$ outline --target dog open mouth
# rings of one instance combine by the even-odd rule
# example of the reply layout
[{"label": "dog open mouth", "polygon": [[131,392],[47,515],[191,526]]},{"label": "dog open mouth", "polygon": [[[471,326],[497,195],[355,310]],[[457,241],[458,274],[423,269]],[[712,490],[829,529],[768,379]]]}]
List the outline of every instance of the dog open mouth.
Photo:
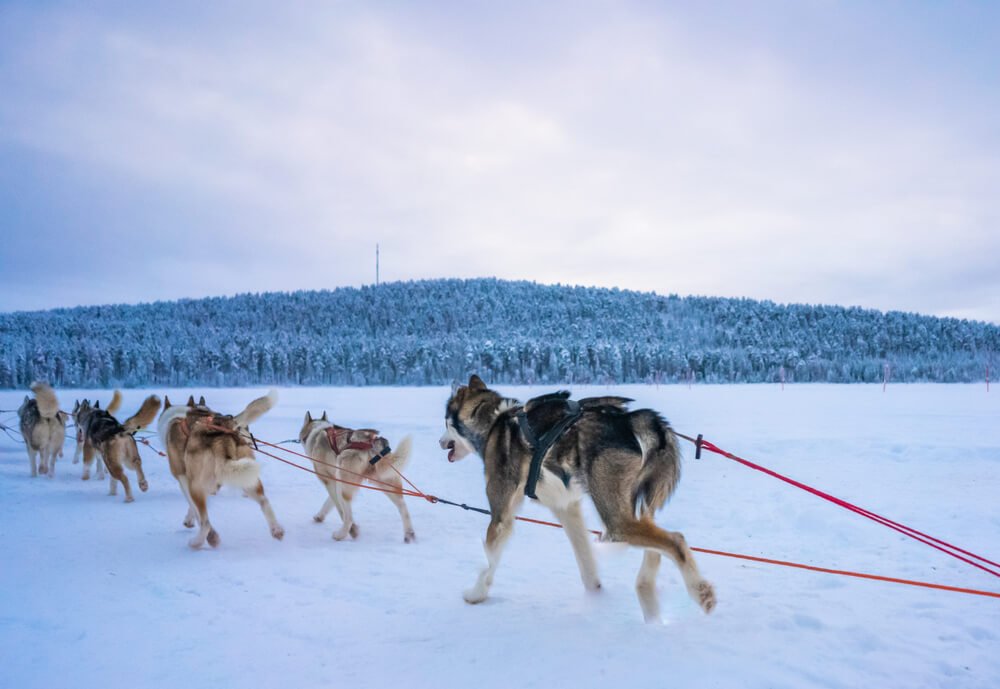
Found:
[{"label": "dog open mouth", "polygon": [[449,451],[447,457],[449,462],[453,462],[457,460],[455,460],[455,443],[453,440],[448,442],[446,448]]}]

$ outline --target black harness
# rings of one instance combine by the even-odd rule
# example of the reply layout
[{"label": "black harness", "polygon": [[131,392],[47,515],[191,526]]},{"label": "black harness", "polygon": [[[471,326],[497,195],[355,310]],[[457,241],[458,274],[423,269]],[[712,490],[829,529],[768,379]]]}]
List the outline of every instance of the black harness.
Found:
[{"label": "black harness", "polygon": [[[582,408],[579,402],[567,399],[569,393],[556,393],[531,400],[516,414],[519,427],[527,443],[533,448],[533,452],[524,494],[529,498],[537,499],[536,488],[540,475],[543,460],[548,451],[557,440],[573,425],[582,417]],[[556,400],[564,400],[565,408],[564,416],[553,426],[539,437],[528,420],[526,409],[534,403]]]}]

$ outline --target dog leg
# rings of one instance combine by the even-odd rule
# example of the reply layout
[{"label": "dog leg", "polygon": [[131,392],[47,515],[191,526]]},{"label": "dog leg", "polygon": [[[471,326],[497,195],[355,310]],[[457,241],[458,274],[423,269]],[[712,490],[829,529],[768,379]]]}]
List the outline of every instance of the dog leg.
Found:
[{"label": "dog leg", "polygon": [[189,489],[189,481],[187,476],[182,475],[177,477],[178,484],[181,491],[188,503],[188,511],[182,524],[187,528],[193,528],[197,517],[197,511],[194,503],[191,497]]},{"label": "dog leg", "polygon": [[313,520],[318,523],[322,523],[328,514],[333,508],[334,504],[333,498],[328,496],[318,513],[314,515]]},{"label": "dog leg", "polygon": [[343,509],[339,501],[339,496],[337,495],[334,481],[323,480],[322,482],[328,493],[328,497],[321,509],[314,517],[314,521],[318,523],[322,523],[330,510],[335,506],[339,514],[343,520]]},{"label": "dog leg", "polygon": [[[404,543],[410,543],[415,541],[415,534],[408,509],[401,493],[385,492],[386,497],[394,504],[399,512],[402,522],[404,530]],[[398,489],[402,490],[402,483],[398,481],[389,481],[389,483]]]},{"label": "dog leg", "polygon": [[142,492],[146,492],[148,489],[148,483],[145,477],[142,466],[141,459],[138,455],[137,447],[135,450],[135,455],[133,459],[134,468],[138,481],[138,486]]},{"label": "dog leg", "polygon": [[662,529],[649,519],[643,519],[626,523],[618,531],[623,539],[631,545],[647,549],[655,549],[673,560],[682,574],[689,595],[707,613],[711,612],[717,603],[713,586],[701,576],[694,559],[683,535],[678,532],[669,532]]},{"label": "dog leg", "polygon": [[29,445],[27,445],[27,449],[32,477],[37,477],[38,473],[38,467],[37,463],[38,455],[38,451],[33,448]]},{"label": "dog leg", "polygon": [[199,549],[205,544],[206,539],[213,548],[219,545],[220,539],[217,533],[211,525],[207,511],[207,497],[204,491],[197,485],[189,485],[189,493],[191,501],[197,512],[199,524],[199,531],[193,538],[189,540],[189,546],[193,549]]},{"label": "dog leg", "polygon": [[94,460],[95,450],[89,443],[84,445],[83,450],[83,463],[84,463],[82,476],[82,480],[90,480],[90,467]]},{"label": "dog leg", "polygon": [[281,540],[284,535],[284,529],[278,522],[269,501],[264,492],[264,488],[262,482],[258,481],[256,487],[252,491],[246,491],[246,494],[258,503],[269,525],[271,535],[276,539]]},{"label": "dog leg", "polygon": [[57,456],[57,450],[49,450],[48,453],[49,456],[48,461],[48,475],[50,479],[54,478],[55,471],[55,467]]},{"label": "dog leg", "polygon": [[78,464],[80,460],[82,454],[83,448],[83,444],[82,439],[78,436],[76,443],[74,455],[72,463],[74,464]]},{"label": "dog leg", "polygon": [[125,498],[124,502],[129,503],[133,502],[134,500],[129,480],[121,464],[117,462],[108,466],[109,480],[111,488],[109,494],[112,495],[117,495],[117,482],[121,483],[125,492]]},{"label": "dog leg", "polygon": [[636,580],[636,590],[646,623],[661,623],[660,605],[656,589],[656,580],[662,555],[657,551],[647,549],[644,553],[643,561]]},{"label": "dog leg", "polygon": [[481,571],[475,584],[472,588],[465,591],[463,595],[465,601],[471,604],[476,604],[484,601],[487,597],[493,582],[495,572],[499,564],[503,549],[513,530],[513,518],[508,516],[498,517],[495,512],[487,531],[484,547],[488,562],[488,566]]},{"label": "dog leg", "polygon": [[99,451],[98,456],[101,461],[98,462],[96,468],[97,470],[96,477],[99,481],[105,477],[105,461],[103,460],[103,456]]},{"label": "dog leg", "polygon": [[336,491],[340,499],[341,514],[343,522],[341,528],[332,535],[333,539],[339,541],[343,540],[350,536],[353,538],[357,538],[359,531],[357,526],[353,520],[352,502],[353,494],[344,489],[344,485],[338,482]]},{"label": "dog leg", "polygon": [[553,509],[554,514],[563,526],[574,551],[582,581],[586,590],[592,592],[600,589],[601,585],[597,571],[596,562],[592,550],[589,537],[583,519],[580,501],[569,504],[565,509],[558,510]]}]

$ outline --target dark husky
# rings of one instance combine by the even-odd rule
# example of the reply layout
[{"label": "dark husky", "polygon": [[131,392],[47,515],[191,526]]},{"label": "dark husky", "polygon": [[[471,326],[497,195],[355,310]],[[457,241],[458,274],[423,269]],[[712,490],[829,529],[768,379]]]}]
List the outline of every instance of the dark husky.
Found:
[{"label": "dark husky", "polygon": [[61,456],[66,432],[66,415],[59,410],[59,404],[54,390],[47,383],[35,382],[30,389],[36,394],[34,399],[25,396],[24,401],[18,410],[19,425],[28,453],[32,477],[47,473],[50,478],[54,477],[56,457]]},{"label": "dark husky", "polygon": [[[652,518],[672,494],[680,474],[680,453],[669,425],[657,412],[647,409],[628,411],[626,398],[607,397],[579,400],[578,419],[557,438],[545,454],[536,493],[540,502],[550,508],[565,528],[577,560],[585,588],[592,591],[601,588],[580,508],[583,493],[589,493],[605,526],[604,540],[623,542],[646,550],[636,583],[637,593],[646,621],[659,621],[660,615],[655,582],[662,554],[671,558],[679,568],[690,596],[708,613],[717,603],[712,585],[701,577],[683,534],[660,529]],[[479,376],[472,375],[467,386],[456,387],[446,406],[446,431],[440,442],[452,462],[476,451],[485,462],[486,490],[492,514],[484,545],[489,565],[481,572],[475,585],[463,594],[468,603],[478,603],[486,599],[505,544],[511,533],[515,514],[524,498],[535,440],[561,421],[573,406],[566,393],[546,396],[522,405],[487,388]]]},{"label": "dark husky", "polygon": [[125,502],[132,502],[134,499],[129,481],[124,471],[125,467],[134,470],[137,476],[140,490],[144,492],[148,489],[134,435],[137,431],[151,423],[155,418],[160,406],[160,399],[153,394],[145,399],[139,410],[122,424],[109,413],[96,407],[78,410],[77,419],[83,417],[85,438],[83,453],[85,468],[84,478],[88,478],[87,469],[93,461],[95,452],[100,454],[109,474],[109,495],[117,495],[117,483],[121,482],[125,491]]}]

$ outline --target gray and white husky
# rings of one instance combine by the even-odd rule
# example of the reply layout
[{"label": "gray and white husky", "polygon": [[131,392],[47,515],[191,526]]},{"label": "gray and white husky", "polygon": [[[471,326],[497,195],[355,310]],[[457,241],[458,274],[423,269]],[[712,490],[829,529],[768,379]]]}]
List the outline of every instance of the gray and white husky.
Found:
[{"label": "gray and white husky", "polygon": [[[675,436],[665,418],[649,409],[628,411],[626,398],[605,397],[580,400],[573,408],[580,416],[554,441],[544,456],[536,492],[538,500],[551,510],[564,527],[574,551],[585,589],[593,591],[601,587],[581,511],[582,495],[589,493],[605,527],[603,540],[623,542],[646,551],[635,586],[646,622],[660,620],[660,608],[656,590],[656,578],[662,554],[673,560],[681,572],[689,595],[708,613],[717,605],[713,586],[702,577],[682,533],[660,529],[653,517],[672,494],[680,475],[680,455]],[[479,603],[486,599],[505,544],[511,534],[516,512],[523,500],[536,439],[564,419],[570,406],[567,393],[542,397],[522,405],[491,390],[474,374],[467,385],[455,387],[446,407],[446,429],[439,445],[448,451],[448,461],[456,461],[475,451],[485,463],[486,491],[492,515],[484,543],[488,564],[481,572],[474,586],[463,594],[468,603]],[[524,426],[534,430],[528,438]]]},{"label": "gray and white husky", "polygon": [[30,386],[36,398],[25,397],[24,401],[18,410],[19,424],[29,458],[32,477],[46,473],[50,478],[54,477],[56,458],[61,456],[66,433],[66,414],[60,411],[57,397],[53,388],[46,383],[36,382]]}]

